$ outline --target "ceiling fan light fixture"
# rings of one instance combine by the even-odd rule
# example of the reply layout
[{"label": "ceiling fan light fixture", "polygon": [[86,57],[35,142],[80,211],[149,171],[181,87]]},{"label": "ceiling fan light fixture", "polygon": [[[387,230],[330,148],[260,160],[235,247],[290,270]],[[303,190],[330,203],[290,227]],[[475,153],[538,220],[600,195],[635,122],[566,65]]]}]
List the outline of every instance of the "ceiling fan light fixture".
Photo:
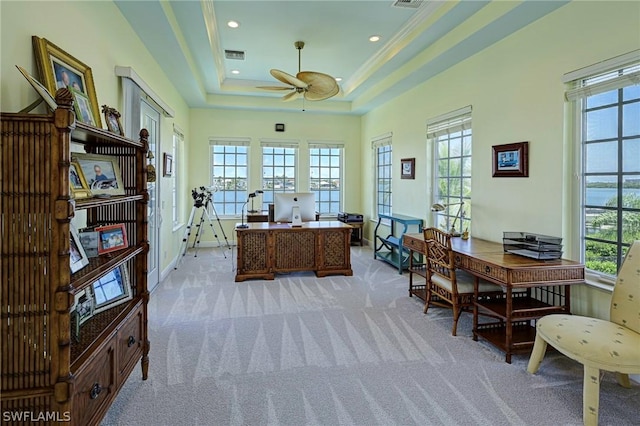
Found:
[{"label": "ceiling fan light fixture", "polygon": [[301,71],[301,51],[306,44],[302,41],[297,41],[293,44],[298,51],[298,72],[295,77],[283,71],[276,69],[271,69],[270,74],[275,78],[289,87],[273,86],[261,86],[257,88],[268,90],[291,90],[291,92],[286,94],[282,99],[285,101],[296,99],[300,93],[305,100],[315,101],[327,99],[339,93],[340,89],[335,78],[327,74],[311,71]]}]

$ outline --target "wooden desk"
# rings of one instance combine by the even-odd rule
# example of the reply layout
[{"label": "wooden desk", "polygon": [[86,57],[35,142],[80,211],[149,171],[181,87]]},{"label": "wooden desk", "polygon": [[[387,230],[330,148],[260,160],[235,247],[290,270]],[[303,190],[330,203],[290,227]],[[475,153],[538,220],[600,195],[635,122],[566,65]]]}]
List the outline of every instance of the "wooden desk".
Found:
[{"label": "wooden desk", "polygon": [[[455,253],[455,261],[457,266],[479,278],[502,286],[504,290],[503,296],[474,304],[473,321],[473,338],[483,337],[506,353],[505,361],[510,363],[512,353],[531,350],[535,337],[535,320],[547,313],[570,313],[570,285],[584,283],[584,264],[564,259],[542,261],[504,252],[502,244],[474,238],[463,240],[459,238],[452,238],[452,247]],[[404,239],[404,246],[411,251],[426,254],[423,234],[405,234]],[[498,319],[480,323],[478,319],[480,314],[486,314]],[[410,264],[410,281],[413,273],[420,273],[420,268],[413,269]],[[478,281],[476,280],[475,290],[477,299]],[[418,294],[416,289],[413,294]]]},{"label": "wooden desk", "polygon": [[251,278],[259,278],[273,280],[277,272],[314,271],[319,278],[332,274],[353,275],[350,262],[350,238],[352,227],[337,221],[321,221],[319,222],[306,222],[300,227],[293,227],[289,224],[267,223],[249,223],[247,228],[236,228],[237,238],[237,270],[235,279],[236,283]]}]

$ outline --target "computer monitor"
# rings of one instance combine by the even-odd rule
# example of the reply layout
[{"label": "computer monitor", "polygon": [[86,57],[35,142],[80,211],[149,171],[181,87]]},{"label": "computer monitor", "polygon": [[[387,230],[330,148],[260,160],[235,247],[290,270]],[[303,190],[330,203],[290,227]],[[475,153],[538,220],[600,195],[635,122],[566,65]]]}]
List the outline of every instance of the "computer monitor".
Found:
[{"label": "computer monitor", "polygon": [[274,221],[279,222],[295,222],[293,215],[294,207],[297,207],[299,211],[301,221],[311,221],[315,220],[315,193],[278,193],[277,191],[274,195]]}]

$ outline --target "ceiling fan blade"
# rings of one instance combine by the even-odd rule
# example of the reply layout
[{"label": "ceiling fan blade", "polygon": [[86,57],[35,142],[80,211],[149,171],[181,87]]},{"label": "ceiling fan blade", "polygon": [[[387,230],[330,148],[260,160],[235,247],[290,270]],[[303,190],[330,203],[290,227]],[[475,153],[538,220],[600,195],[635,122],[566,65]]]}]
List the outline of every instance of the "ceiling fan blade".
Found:
[{"label": "ceiling fan blade", "polygon": [[282,99],[284,101],[291,101],[297,99],[298,92],[296,91],[292,91],[292,92],[285,95]]},{"label": "ceiling fan blade", "polygon": [[307,88],[307,83],[285,72],[275,69],[271,69],[270,72],[273,77],[286,84],[289,84],[296,87],[303,88]]},{"label": "ceiling fan blade", "polygon": [[285,90],[293,90],[296,88],[289,86],[290,87],[280,86],[258,86],[255,88],[266,90],[280,91]]},{"label": "ceiling fan blade", "polygon": [[309,71],[306,71],[297,73],[297,77],[308,84],[307,90],[305,93],[305,99],[313,101],[323,100],[334,96],[339,93],[339,86],[333,77],[327,74]]}]

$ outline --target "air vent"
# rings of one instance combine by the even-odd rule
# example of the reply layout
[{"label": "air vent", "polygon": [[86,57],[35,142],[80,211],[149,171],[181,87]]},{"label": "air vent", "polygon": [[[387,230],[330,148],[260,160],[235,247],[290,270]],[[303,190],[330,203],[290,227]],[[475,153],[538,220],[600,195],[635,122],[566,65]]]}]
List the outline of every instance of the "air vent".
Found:
[{"label": "air vent", "polygon": [[423,0],[397,0],[393,3],[392,7],[405,8],[417,9],[421,4]]},{"label": "air vent", "polygon": [[245,53],[244,51],[230,50],[226,50],[225,48],[225,55],[226,59],[239,60],[244,60],[245,58]]}]

